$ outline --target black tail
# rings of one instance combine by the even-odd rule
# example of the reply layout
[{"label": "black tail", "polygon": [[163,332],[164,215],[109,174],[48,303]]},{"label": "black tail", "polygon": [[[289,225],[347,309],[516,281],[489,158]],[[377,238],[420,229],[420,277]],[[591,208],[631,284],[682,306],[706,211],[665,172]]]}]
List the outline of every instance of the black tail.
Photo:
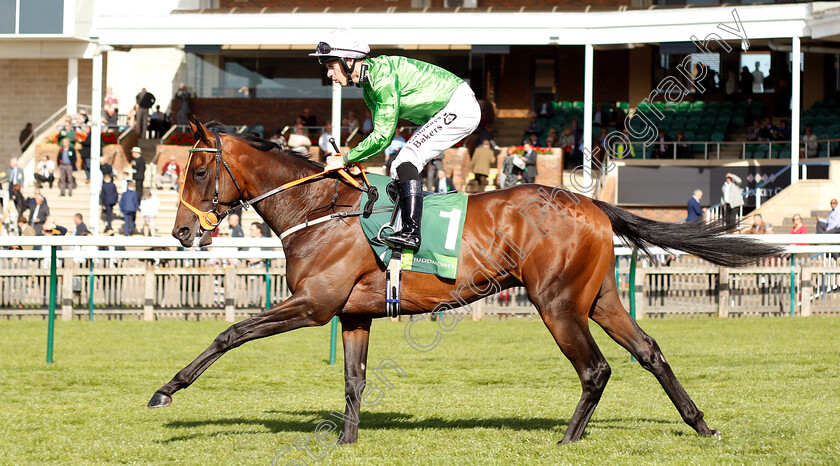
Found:
[{"label": "black tail", "polygon": [[726,237],[722,236],[733,226],[720,221],[708,223],[697,222],[680,224],[660,222],[640,217],[608,203],[592,200],[608,216],[615,234],[650,257],[652,257],[649,247],[656,246],[666,249],[675,249],[697,256],[718,265],[732,267],[740,267],[755,264],[758,259],[784,253],[784,248],[747,237]]}]

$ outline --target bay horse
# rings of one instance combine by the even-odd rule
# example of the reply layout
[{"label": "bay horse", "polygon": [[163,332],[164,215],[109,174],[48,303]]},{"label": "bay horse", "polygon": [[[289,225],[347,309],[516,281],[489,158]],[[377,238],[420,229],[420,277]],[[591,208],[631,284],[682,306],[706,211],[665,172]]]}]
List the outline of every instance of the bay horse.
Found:
[{"label": "bay horse", "polygon": [[[569,359],[579,377],[583,392],[560,443],[579,441],[612,372],[589,331],[588,320],[593,320],[655,376],[686,423],[701,435],[721,435],[708,427],[700,411],[676,377],[655,341],[632,320],[620,301],[615,278],[614,234],[647,253],[652,245],[684,251],[725,267],[753,264],[760,258],[780,253],[779,248],[746,238],[722,236],[729,226],[718,223],[669,224],[642,218],[609,204],[557,188],[528,184],[469,196],[456,281],[430,275],[403,271],[402,314],[411,315],[429,312],[443,305],[458,307],[489,295],[486,291],[522,286],[564,355]],[[372,251],[355,216],[311,225],[283,238],[289,298],[262,313],[239,322],[220,333],[206,350],[153,394],[148,407],[169,406],[174,393],[191,385],[210,365],[228,351],[247,342],[304,327],[324,325],[337,315],[341,323],[345,366],[346,420],[359,413],[361,395],[356,388],[365,383],[369,335],[372,319],[386,317],[385,268]],[[302,156],[281,151],[275,144],[252,135],[227,134],[217,126],[215,132],[191,117],[190,126],[197,140],[186,169],[173,234],[185,247],[210,244],[212,227],[235,205],[276,191],[253,206],[277,235],[306,222],[308,216],[337,198],[335,205],[359,210],[361,191],[335,172],[324,173],[323,166]],[[356,443],[359,423],[345,422],[339,443]],[[283,184],[309,177],[307,181],[287,189],[276,189]],[[328,214],[321,212],[308,220]]]}]

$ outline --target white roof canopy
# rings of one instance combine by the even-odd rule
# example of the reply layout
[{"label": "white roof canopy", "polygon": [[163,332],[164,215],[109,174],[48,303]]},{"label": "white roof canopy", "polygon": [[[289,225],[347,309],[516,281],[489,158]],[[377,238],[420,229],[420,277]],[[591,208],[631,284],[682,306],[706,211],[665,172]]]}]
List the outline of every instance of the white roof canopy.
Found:
[{"label": "white roof canopy", "polygon": [[[101,44],[121,46],[212,45],[309,45],[318,43],[326,32],[337,27],[350,25],[361,32],[372,45],[396,44],[447,45],[544,45],[548,44],[569,45],[680,42],[690,41],[692,35],[702,39],[713,32],[725,39],[739,39],[734,33],[738,16],[741,30],[750,39],[763,39],[811,36],[810,22],[817,24],[822,38],[840,32],[840,9],[822,9],[815,19],[813,12],[819,4],[796,4],[630,10],[619,12],[505,12],[327,13],[191,13],[142,16],[96,16],[93,29]],[[721,24],[730,26],[731,30],[718,28]]]}]

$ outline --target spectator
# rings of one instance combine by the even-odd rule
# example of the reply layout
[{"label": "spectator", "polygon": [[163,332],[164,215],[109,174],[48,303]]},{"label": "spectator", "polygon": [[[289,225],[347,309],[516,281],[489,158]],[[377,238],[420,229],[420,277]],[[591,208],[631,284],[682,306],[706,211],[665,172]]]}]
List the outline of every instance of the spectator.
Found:
[{"label": "spectator", "polygon": [[739,177],[731,173],[725,174],[726,180],[722,186],[722,194],[721,203],[725,224],[734,229],[737,228],[739,208],[744,205],[740,185],[742,181]]},{"label": "spectator", "polygon": [[818,152],[818,147],[817,136],[813,132],[812,126],[807,126],[803,138],[803,152],[805,157],[812,157],[817,156]]},{"label": "spectator", "polygon": [[545,147],[550,148],[554,148],[559,147],[559,136],[555,128],[551,127],[548,132],[545,142]]},{"label": "spectator", "polygon": [[776,127],[772,124],[772,120],[768,117],[765,117],[762,121],[761,129],[759,131],[759,140],[764,141],[770,141],[778,139],[778,131]]},{"label": "spectator", "polygon": [[525,138],[535,135],[538,139],[541,136],[544,130],[541,122],[539,121],[535,112],[531,112],[529,116],[530,120],[529,124],[524,133]]},{"label": "spectator", "polygon": [[261,233],[262,237],[264,237],[268,238],[272,237],[272,231],[270,226],[265,222],[258,222],[260,223]]},{"label": "spectator", "polygon": [[100,194],[100,201],[105,217],[106,224],[109,229],[112,225],[113,206],[117,204],[119,196],[115,185],[112,180],[112,177],[109,173],[103,176],[103,183]]},{"label": "spectator", "polygon": [[677,130],[677,135],[675,141],[677,144],[677,156],[680,158],[688,158],[691,152],[689,147],[688,140],[684,134],[682,129]]},{"label": "spectator", "polygon": [[696,189],[693,193],[692,197],[689,200],[687,206],[687,215],[686,222],[702,221],[706,208],[701,207],[700,202],[703,195],[702,190]]},{"label": "spectator", "polygon": [[146,164],[145,160],[142,156],[142,151],[140,147],[136,146],[132,148],[132,152],[134,159],[132,163],[133,173],[133,178],[136,187],[136,191],[138,198],[142,197],[144,190],[143,186],[144,182],[146,168]]},{"label": "spectator", "polygon": [[744,96],[748,96],[752,94],[753,88],[753,74],[749,70],[748,66],[743,66],[740,75],[740,93]]},{"label": "spectator", "polygon": [[342,125],[347,127],[349,133],[353,133],[354,130],[359,128],[360,124],[353,111],[349,111],[347,117]]},{"label": "spectator", "polygon": [[551,99],[545,99],[539,106],[537,112],[537,117],[543,119],[548,120],[554,117],[555,112],[554,111],[554,106]]},{"label": "spectator", "polygon": [[47,155],[43,155],[41,160],[38,163],[35,170],[34,177],[36,181],[36,188],[43,188],[43,183],[47,183],[51,189],[55,180],[55,162],[50,159]]},{"label": "spectator", "polygon": [[137,192],[134,190],[135,186],[135,181],[128,181],[128,189],[123,193],[119,202],[119,206],[124,218],[124,236],[130,236],[135,228],[135,222],[137,210],[139,209],[139,202]]},{"label": "spectator", "polygon": [[478,187],[477,192],[483,192],[487,186],[491,163],[495,157],[495,153],[490,145],[490,140],[484,139],[478,148],[476,148],[471,161],[471,167]]},{"label": "spectator", "polygon": [[434,185],[433,192],[440,193],[455,191],[454,185],[450,177],[447,177],[444,170],[438,170],[437,173],[437,179]]},{"label": "spectator", "polygon": [[29,223],[34,229],[37,235],[41,235],[43,234],[42,230],[49,216],[49,208],[46,204],[44,197],[37,191],[33,200],[28,206],[29,211]]},{"label": "spectator", "polygon": [[5,210],[11,212],[11,208],[14,207],[15,209],[13,216],[15,218],[19,218],[23,217],[23,213],[27,207],[27,203],[19,187],[15,187],[12,192]]},{"label": "spectator", "polygon": [[[38,233],[29,223],[24,216],[19,217],[17,222],[18,228],[18,232],[17,236],[36,236]],[[33,246],[22,246],[21,249],[26,250],[32,250]]]},{"label": "spectator", "polygon": [[283,134],[287,127],[285,128],[280,128],[278,127],[273,136],[268,140],[278,145],[281,150],[286,150],[288,146],[285,138]]},{"label": "spectator", "polygon": [[363,120],[360,131],[365,137],[373,131],[373,127],[372,116],[370,109],[366,109],[366,118]]},{"label": "spectator", "polygon": [[743,233],[752,234],[766,234],[766,225],[763,221],[763,217],[759,214],[755,214],[753,217],[753,224]]},{"label": "spectator", "polygon": [[191,96],[185,84],[181,83],[180,87],[170,105],[171,110],[175,117],[175,123],[180,126],[182,130],[186,130],[188,116],[191,114]]},{"label": "spectator", "polygon": [[525,153],[520,157],[525,163],[525,170],[522,177],[524,183],[534,183],[537,175],[538,175],[537,164],[538,153],[534,147],[530,143],[526,143],[524,146]]},{"label": "spectator", "polygon": [[160,105],[155,105],[155,111],[150,115],[149,130],[150,134],[155,138],[161,138],[165,130],[165,116],[163,112],[161,112]]},{"label": "spectator", "polygon": [[76,138],[76,133],[72,126],[70,121],[65,121],[63,128],[59,130],[58,137],[58,144],[61,145],[64,139],[69,139],[71,147],[75,146]]},{"label": "spectator", "polygon": [[113,151],[110,157],[104,157],[104,153],[101,160],[100,165],[100,170],[103,175],[109,175],[114,176],[113,166],[110,163],[116,155],[116,151]]},{"label": "spectator", "polygon": [[727,97],[726,101],[733,101],[737,88],[737,79],[735,71],[730,70],[727,75],[727,78],[725,84],[725,92]]},{"label": "spectator", "polygon": [[83,220],[83,217],[81,213],[75,213],[73,220],[75,225],[74,229],[73,236],[82,236],[86,234],[91,234]]},{"label": "spectator", "polygon": [[772,224],[768,223],[764,223],[765,230],[765,234],[774,234],[774,229]]},{"label": "spectator", "polygon": [[297,123],[294,128],[293,133],[289,136],[288,145],[290,149],[304,156],[307,156],[311,145],[311,141],[307,135],[303,126],[301,123]]},{"label": "spectator", "polygon": [[386,149],[383,151],[385,156],[385,173],[390,173],[391,165],[392,163],[406,143],[406,139],[403,135],[403,128],[401,127],[396,130],[394,138]]},{"label": "spectator", "polygon": [[605,111],[603,110],[602,103],[598,102],[595,109],[593,113],[592,120],[593,126],[603,127],[608,121],[609,117]]},{"label": "spectator", "polygon": [[755,69],[752,73],[753,78],[752,85],[752,89],[753,93],[763,93],[764,91],[763,85],[764,81],[764,74],[760,70],[760,62],[756,61],[755,64]]},{"label": "spectator", "polygon": [[793,217],[794,226],[792,227],[791,234],[807,234],[808,230],[807,226],[802,222],[802,218],[799,214],[795,214]]},{"label": "spectator", "polygon": [[139,208],[144,220],[143,233],[144,236],[156,236],[155,224],[157,215],[159,214],[160,202],[155,193],[151,190],[145,192],[141,201]]},{"label": "spectator", "polygon": [[82,161],[82,168],[84,169],[86,176],[85,182],[88,183],[90,182],[90,169],[91,147],[92,140],[91,135],[91,130],[92,130],[90,126],[84,126],[84,137],[81,142],[81,146],[80,153]]},{"label": "spectator", "polygon": [[760,123],[758,119],[755,119],[751,127],[747,131],[747,141],[758,141],[761,135],[762,128]]},{"label": "spectator", "polygon": [[508,149],[506,154],[503,159],[501,170],[498,179],[499,188],[506,188],[514,185],[520,182],[520,177],[525,165],[524,161],[518,156],[516,147],[511,146]]},{"label": "spectator", "polygon": [[[252,223],[249,229],[249,238],[258,238],[263,237],[262,230],[262,222],[252,222]],[[251,266],[256,266],[262,263],[262,259],[258,258],[249,258],[246,263]],[[259,251],[262,249],[259,247],[251,247],[247,250],[252,251]]]},{"label": "spectator", "polygon": [[624,131],[624,123],[627,115],[622,109],[616,106],[615,102],[610,102],[610,113],[608,118],[607,125],[614,127],[619,131]]},{"label": "spectator", "polygon": [[672,145],[666,143],[673,141],[665,132],[662,128],[658,128],[658,133],[651,156],[653,158],[663,159],[665,158],[673,158],[673,149]]},{"label": "spectator", "polygon": [[244,237],[244,233],[242,227],[240,223],[240,215],[235,213],[228,216],[228,220],[229,224],[231,237]]},{"label": "spectator", "polygon": [[565,126],[563,132],[559,138],[559,147],[562,148],[565,155],[567,159],[570,157],[574,149],[575,139],[574,135],[573,135],[571,126]]},{"label": "spectator", "polygon": [[149,112],[156,100],[154,95],[147,91],[145,87],[143,87],[136,97],[135,130],[139,138],[146,138],[148,126]]},{"label": "spectator", "polygon": [[830,202],[831,211],[827,218],[817,217],[816,233],[820,234],[827,233],[840,233],[840,206],[839,208],[837,199],[832,199]]},{"label": "spectator", "polygon": [[115,106],[106,104],[103,109],[104,110],[103,117],[103,121],[107,128],[107,132],[113,132],[119,130],[118,114],[118,110]]},{"label": "spectator", "polygon": [[318,144],[325,158],[332,155],[336,153],[335,149],[330,141],[332,137],[332,127],[331,122],[328,121],[324,130],[319,137]]},{"label": "spectator", "polygon": [[73,171],[76,165],[76,153],[75,149],[71,147],[71,142],[69,138],[64,138],[62,141],[62,146],[58,155],[58,161],[60,176],[59,180],[60,196],[65,196],[65,189],[69,195],[72,196],[72,190],[74,186]]},{"label": "spectator", "polygon": [[180,168],[176,161],[176,157],[174,154],[169,156],[169,161],[163,166],[161,174],[161,182],[170,185],[172,190],[178,190],[178,185],[180,177]]},{"label": "spectator", "polygon": [[114,94],[112,87],[108,86],[106,89],[106,94],[103,100],[103,105],[112,105],[115,109],[118,108],[118,100]]},{"label": "spectator", "polygon": [[304,108],[300,117],[304,126],[307,127],[307,130],[310,131],[317,126],[317,119],[315,115],[311,113],[309,108]]},{"label": "spectator", "polygon": [[20,133],[19,138],[21,153],[25,152],[26,150],[31,144],[33,140],[33,127],[32,123],[26,123],[26,125]]},{"label": "spectator", "polygon": [[18,190],[22,190],[23,186],[24,178],[24,171],[22,167],[18,167],[18,160],[15,156],[10,159],[9,187],[10,198],[16,186]]},{"label": "spectator", "polygon": [[790,141],[791,139],[791,133],[788,124],[787,120],[782,120],[778,128],[777,137],[779,140]]}]

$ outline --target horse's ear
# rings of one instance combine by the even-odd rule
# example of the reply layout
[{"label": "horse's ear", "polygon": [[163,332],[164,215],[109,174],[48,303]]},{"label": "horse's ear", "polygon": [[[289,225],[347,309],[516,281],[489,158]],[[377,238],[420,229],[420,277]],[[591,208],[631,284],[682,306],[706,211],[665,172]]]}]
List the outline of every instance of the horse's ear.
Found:
[{"label": "horse's ear", "polygon": [[191,130],[194,134],[195,139],[206,144],[210,142],[207,136],[209,130],[200,122],[198,120],[193,114],[188,117],[188,123]]}]

